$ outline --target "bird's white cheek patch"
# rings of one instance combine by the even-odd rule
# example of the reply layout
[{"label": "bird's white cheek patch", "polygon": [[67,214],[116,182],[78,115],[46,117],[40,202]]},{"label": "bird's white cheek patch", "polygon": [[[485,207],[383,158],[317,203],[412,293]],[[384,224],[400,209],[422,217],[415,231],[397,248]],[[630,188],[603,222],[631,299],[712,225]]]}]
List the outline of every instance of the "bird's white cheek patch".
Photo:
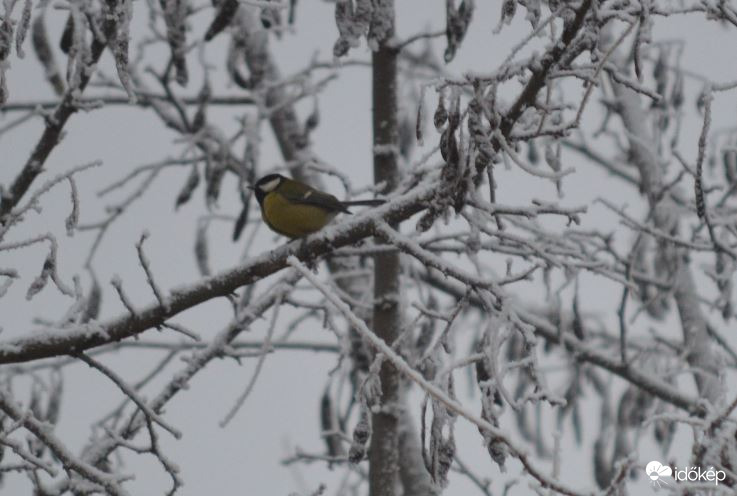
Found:
[{"label": "bird's white cheek patch", "polygon": [[270,192],[274,190],[279,184],[281,180],[277,178],[267,182],[259,186],[260,189],[265,192]]}]

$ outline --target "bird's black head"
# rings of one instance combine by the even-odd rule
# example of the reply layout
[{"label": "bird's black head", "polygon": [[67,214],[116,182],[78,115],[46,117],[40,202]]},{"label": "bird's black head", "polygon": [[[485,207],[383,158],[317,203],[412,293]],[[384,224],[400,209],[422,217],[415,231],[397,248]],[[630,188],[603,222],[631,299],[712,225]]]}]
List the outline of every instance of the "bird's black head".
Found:
[{"label": "bird's black head", "polygon": [[259,179],[255,184],[253,188],[259,205],[261,205],[266,195],[278,188],[281,183],[287,179],[287,178],[279,174],[269,174]]}]

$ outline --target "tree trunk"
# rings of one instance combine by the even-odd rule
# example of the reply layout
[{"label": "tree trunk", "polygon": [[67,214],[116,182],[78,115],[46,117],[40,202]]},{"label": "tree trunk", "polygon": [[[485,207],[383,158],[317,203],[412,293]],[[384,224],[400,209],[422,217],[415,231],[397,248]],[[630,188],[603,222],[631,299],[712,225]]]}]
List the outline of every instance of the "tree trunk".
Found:
[{"label": "tree trunk", "polygon": [[[374,176],[375,184],[385,183],[384,193],[395,188],[398,181],[397,158],[398,141],[397,122],[397,53],[386,44],[393,34],[394,16],[394,0],[381,0],[374,4],[374,23],[379,18],[387,28],[377,50],[373,52],[372,62],[373,94]],[[380,375],[382,396],[381,401],[381,410],[374,413],[372,419],[372,435],[369,456],[369,496],[394,496],[396,492],[398,471],[398,412],[399,374],[387,361],[381,365]],[[376,254],[374,270],[374,303],[373,324],[375,333],[390,345],[396,340],[401,320],[399,304],[400,274],[399,252]]]}]

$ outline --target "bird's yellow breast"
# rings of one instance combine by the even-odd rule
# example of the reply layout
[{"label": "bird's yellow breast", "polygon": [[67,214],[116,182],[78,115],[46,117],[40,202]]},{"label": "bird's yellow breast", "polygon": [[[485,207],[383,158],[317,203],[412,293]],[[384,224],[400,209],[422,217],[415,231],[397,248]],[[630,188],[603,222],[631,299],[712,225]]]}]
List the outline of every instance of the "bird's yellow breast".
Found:
[{"label": "bird's yellow breast", "polygon": [[271,192],[264,197],[262,208],[262,218],[274,231],[291,238],[297,238],[305,236],[319,230],[332,220],[336,214],[318,206],[305,204],[295,204],[290,202],[282,195],[277,192]]}]

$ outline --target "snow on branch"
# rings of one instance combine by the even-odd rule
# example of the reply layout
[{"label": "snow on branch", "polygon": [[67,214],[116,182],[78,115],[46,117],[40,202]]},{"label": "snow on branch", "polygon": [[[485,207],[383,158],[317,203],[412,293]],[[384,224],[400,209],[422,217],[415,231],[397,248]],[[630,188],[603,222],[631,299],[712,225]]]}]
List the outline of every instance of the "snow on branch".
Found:
[{"label": "snow on branch", "polygon": [[346,304],[328,287],[323,283],[295,256],[289,256],[287,263],[296,269],[337,308],[342,315],[347,319],[353,328],[357,331],[403,375],[419,386],[424,392],[435,400],[440,402],[451,411],[469,421],[480,429],[493,435],[509,447],[511,453],[518,458],[525,468],[540,484],[544,488],[550,488],[566,495],[580,495],[584,494],[561,483],[548,476],[531,464],[526,453],[526,449],[519,446],[513,441],[501,430],[476,415],[456,400],[452,399],[441,389],[436,385],[426,380],[421,373],[411,366],[390,346],[369,329],[365,322],[356,316]]},{"label": "snow on branch", "polygon": [[423,209],[423,203],[435,194],[437,186],[434,181],[426,181],[425,185],[393,199],[386,204],[330,227],[303,240],[290,243],[251,259],[244,264],[219,274],[205,278],[190,286],[171,290],[164,300],[169,302],[168,309],[161,306],[158,301],[131,313],[106,322],[92,322],[68,329],[52,329],[34,332],[28,337],[0,343],[0,363],[10,363],[51,357],[68,353],[70,349],[81,351],[139,334],[151,328],[162,325],[170,318],[185,310],[211,299],[228,295],[240,287],[251,284],[287,266],[286,259],[289,255],[295,254],[304,260],[315,260],[332,252],[335,248],[352,244],[372,233],[375,218],[384,218],[392,222],[405,219]]},{"label": "snow on branch", "polygon": [[97,487],[112,495],[119,496],[124,496],[128,494],[120,485],[123,481],[131,479],[132,475],[117,475],[105,472],[88,463],[81,460],[70,452],[63,442],[56,437],[52,432],[49,425],[39,421],[34,416],[24,412],[6,391],[0,391],[0,409],[14,421],[29,431],[46,446],[50,449],[65,467],[82,477],[94,483]]}]

